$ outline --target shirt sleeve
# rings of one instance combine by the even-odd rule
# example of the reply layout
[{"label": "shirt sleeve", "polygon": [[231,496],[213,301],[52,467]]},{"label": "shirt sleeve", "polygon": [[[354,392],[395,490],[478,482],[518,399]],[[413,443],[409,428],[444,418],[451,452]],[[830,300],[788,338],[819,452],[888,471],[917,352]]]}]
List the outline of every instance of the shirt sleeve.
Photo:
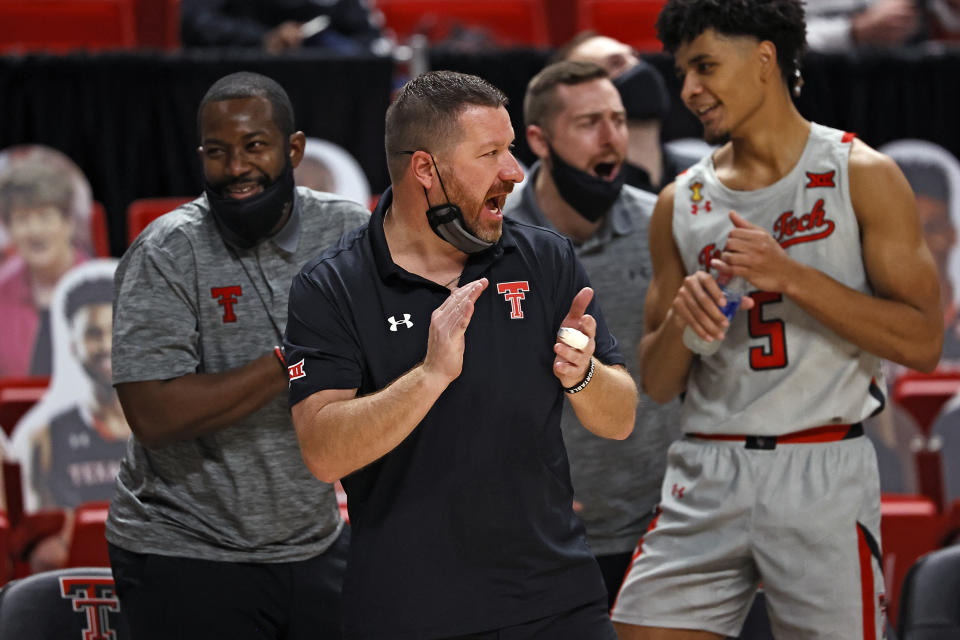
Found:
[{"label": "shirt sleeve", "polygon": [[[590,287],[590,281],[585,269],[576,254],[571,242],[567,238],[564,251],[559,262],[562,269],[561,287],[555,325],[559,328],[563,319],[568,313],[574,297],[584,287]],[[603,363],[608,365],[615,364],[625,365],[625,360],[620,352],[618,342],[610,332],[602,313],[599,301],[595,294],[585,313],[593,316],[596,321],[595,347],[594,356]]]},{"label": "shirt sleeve", "polygon": [[114,384],[127,382],[170,379],[197,372],[201,362],[195,280],[196,266],[192,253],[188,251],[176,259],[168,248],[145,240],[136,242],[123,258],[116,272],[112,357],[113,379]]},{"label": "shirt sleeve", "polygon": [[312,394],[325,389],[359,389],[363,378],[363,360],[358,337],[342,305],[336,302],[332,291],[305,270],[294,277],[289,298],[288,317],[284,340],[289,376],[289,402],[291,407]]}]

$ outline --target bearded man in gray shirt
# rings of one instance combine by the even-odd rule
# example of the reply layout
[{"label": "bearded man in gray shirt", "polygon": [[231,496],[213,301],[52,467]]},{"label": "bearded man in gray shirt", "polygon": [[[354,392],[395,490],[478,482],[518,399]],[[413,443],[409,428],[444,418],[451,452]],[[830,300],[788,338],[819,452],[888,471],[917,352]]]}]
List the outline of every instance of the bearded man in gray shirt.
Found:
[{"label": "bearded man in gray shirt", "polygon": [[[524,189],[508,201],[504,214],[516,220],[557,230],[572,240],[602,306],[611,333],[617,338],[635,381],[640,383],[636,355],[643,328],[643,306],[652,273],[648,242],[649,223],[656,197],[624,184],[627,141],[626,114],[619,93],[605,70],[592,62],[566,61],[548,66],[530,81],[525,97],[524,112],[528,144],[539,158]],[[641,396],[633,432],[625,441],[603,440],[582,428],[570,406],[565,406],[561,424],[570,462],[576,510],[586,525],[587,539],[603,573],[611,607],[630,561],[632,552],[654,516],[666,462],[666,448],[679,433],[676,402],[658,406]]]},{"label": "bearded man in gray shirt", "polygon": [[349,539],[331,485],[318,481],[303,464],[287,405],[287,369],[281,349],[290,281],[304,263],[334,243],[344,232],[364,224],[370,214],[359,204],[293,185],[293,169],[303,157],[305,135],[294,128],[292,107],[285,91],[271,79],[247,72],[222,77],[209,89],[197,112],[205,194],[152,222],[127,251],[116,271],[112,378],[134,436],[121,467],[107,525],[111,561],[120,601],[135,638],[340,638],[340,593]]}]

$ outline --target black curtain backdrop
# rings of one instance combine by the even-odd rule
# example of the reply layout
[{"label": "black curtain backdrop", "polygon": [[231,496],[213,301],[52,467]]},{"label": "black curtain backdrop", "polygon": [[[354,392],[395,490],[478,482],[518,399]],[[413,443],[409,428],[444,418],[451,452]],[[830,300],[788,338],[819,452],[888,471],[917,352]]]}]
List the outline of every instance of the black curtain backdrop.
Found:
[{"label": "black curtain backdrop", "polygon": [[196,110],[203,95],[215,80],[233,71],[248,70],[271,76],[287,90],[294,107],[297,127],[310,136],[329,140],[345,148],[361,162],[375,192],[386,187],[386,166],[383,151],[383,120],[393,80],[393,62],[380,58],[335,58],[308,51],[296,55],[267,58],[247,51],[191,52],[166,55],[154,53],[119,53],[95,55],[0,57],[0,150],[14,144],[38,143],[57,148],[73,159],[89,178],[94,196],[107,210],[112,253],[119,256],[125,248],[125,209],[136,198],[200,194],[202,187],[201,167],[197,153]]},{"label": "black curtain backdrop", "polygon": [[[878,51],[841,55],[810,54],[805,58],[803,72],[805,84],[796,105],[804,117],[832,127],[857,133],[862,140],[875,147],[899,138],[918,138],[937,142],[960,158],[960,49],[919,48],[885,52]],[[502,89],[510,99],[509,109],[517,136],[518,157],[527,164],[533,160],[524,138],[522,124],[522,103],[527,81],[547,63],[552,51],[523,50],[477,53],[436,50],[431,55],[432,68],[446,68],[480,75]],[[665,53],[643,56],[664,75],[672,98],[672,109],[663,126],[662,136],[664,140],[703,135],[699,123],[683,106],[680,100],[680,83],[674,71],[672,58]]]},{"label": "black curtain backdrop", "polygon": [[[58,149],[70,156],[89,177],[95,198],[104,204],[110,221],[111,249],[118,256],[125,248],[125,213],[127,205],[136,198],[198,194],[201,189],[201,169],[196,153],[195,114],[201,96],[215,79],[236,70],[252,70],[271,76],[287,89],[295,108],[298,127],[314,137],[330,140],[350,151],[362,165],[375,193],[388,184],[383,147],[383,115],[399,79],[391,61],[379,58],[336,58],[308,50],[294,55],[265,58],[256,52],[222,50],[157,53],[118,53],[93,55],[0,57],[0,149],[22,143],[42,143]],[[908,136],[934,141],[960,157],[960,50],[913,49],[907,51],[808,56],[804,65],[805,88],[797,104],[804,117],[855,133],[873,147]],[[430,67],[478,74],[501,88],[510,98],[509,109],[517,136],[517,156],[528,165],[533,161],[522,132],[522,102],[527,81],[546,64],[551,51],[524,49],[477,52],[435,49],[430,53]],[[664,124],[663,139],[700,136],[700,125],[680,104],[679,87],[669,56],[658,54],[646,58],[664,73],[673,96],[673,110]]]}]

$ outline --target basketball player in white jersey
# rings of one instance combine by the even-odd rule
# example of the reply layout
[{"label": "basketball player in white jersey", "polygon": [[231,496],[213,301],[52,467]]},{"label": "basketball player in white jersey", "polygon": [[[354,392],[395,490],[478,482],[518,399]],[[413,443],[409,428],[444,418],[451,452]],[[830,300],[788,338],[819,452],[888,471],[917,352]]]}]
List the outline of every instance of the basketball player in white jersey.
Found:
[{"label": "basketball player in white jersey", "polygon": [[[943,333],[936,269],[922,237],[911,189],[894,162],[848,134],[806,121],[793,106],[791,91],[799,88],[798,61],[803,53],[805,29],[802,0],[668,0],[657,26],[666,49],[674,54],[686,106],[701,120],[708,142],[725,144],[661,191],[649,234],[655,274],[646,299],[646,330],[640,348],[643,389],[660,403],[683,393],[682,438],[670,447],[659,515],[640,544],[612,614],[621,640],[719,638],[738,635],[758,584],[762,581],[776,638],[881,638],[883,633],[883,582],[879,566],[880,493],[875,454],[859,423],[884,406],[880,361],[885,358],[919,370],[932,370],[939,357]],[[747,280],[749,293],[729,323],[717,306],[727,303],[714,275],[732,273]],[[681,336],[688,326],[705,341],[723,340],[715,355],[697,356],[685,347]]]}]

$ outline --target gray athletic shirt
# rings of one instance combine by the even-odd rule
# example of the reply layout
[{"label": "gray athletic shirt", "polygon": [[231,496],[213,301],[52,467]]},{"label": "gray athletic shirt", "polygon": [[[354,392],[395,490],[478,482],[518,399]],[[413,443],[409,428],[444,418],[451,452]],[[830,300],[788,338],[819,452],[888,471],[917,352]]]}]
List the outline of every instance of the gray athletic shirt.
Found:
[{"label": "gray athletic shirt", "polygon": [[[282,344],[290,284],[302,265],[336,242],[343,233],[366,223],[370,215],[362,205],[331,195],[297,187],[293,217],[278,234],[248,251],[228,247],[220,236],[204,195],[155,220],[136,240],[122,258],[115,276],[113,383],[169,379],[193,373],[217,373],[238,367]],[[325,551],[343,528],[332,486],[316,479],[303,463],[284,394],[280,394],[262,408],[234,425],[209,435],[151,449],[131,437],[107,523],[107,540],[129,551],[227,561],[280,562],[304,560]]]},{"label": "gray athletic shirt", "polygon": [[[575,499],[583,508],[578,512],[586,525],[588,541],[595,555],[609,555],[631,551],[645,532],[660,498],[661,484],[666,464],[666,448],[679,434],[679,402],[659,406],[641,392],[634,431],[625,441],[608,440],[593,434],[580,424],[569,403],[565,403],[561,424],[570,462]],[[640,380],[637,348],[643,333],[643,307],[652,272],[648,243],[649,221],[657,197],[629,186],[625,187],[595,234],[575,250],[587,272],[610,331],[617,338],[629,371],[639,386]],[[532,167],[528,181],[522,192],[509,203],[504,214],[517,220],[555,230],[539,206],[534,190],[539,164]]]}]

